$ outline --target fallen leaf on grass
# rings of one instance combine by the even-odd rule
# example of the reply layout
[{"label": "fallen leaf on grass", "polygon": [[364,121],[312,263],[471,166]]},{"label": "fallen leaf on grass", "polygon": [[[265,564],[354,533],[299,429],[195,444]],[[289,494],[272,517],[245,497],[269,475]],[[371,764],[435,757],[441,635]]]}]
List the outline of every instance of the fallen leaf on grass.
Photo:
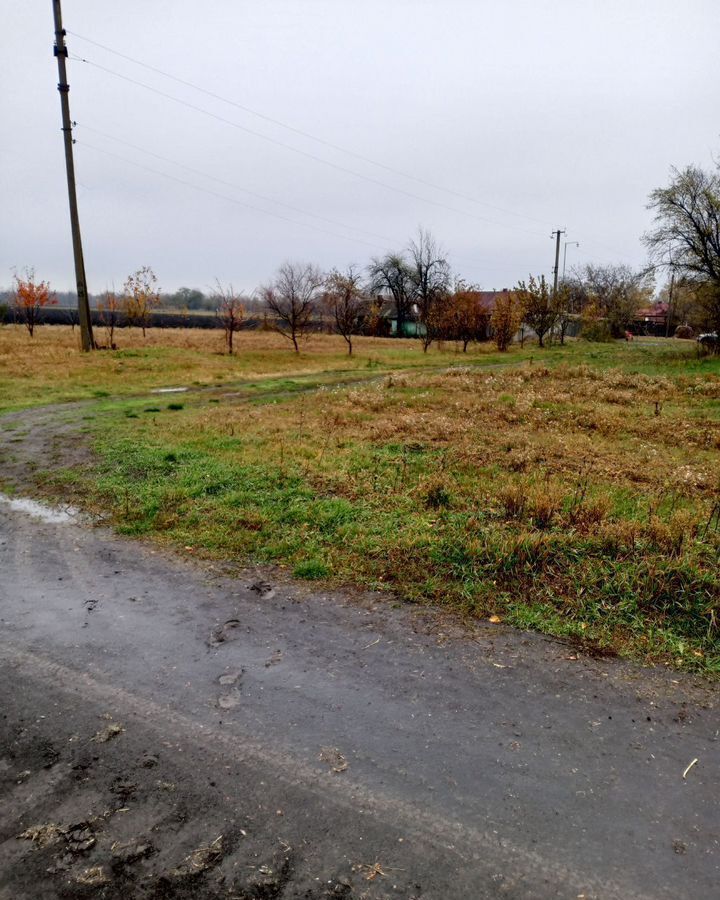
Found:
[{"label": "fallen leaf on grass", "polygon": [[502,620],[500,616],[493,614],[495,615],[491,615],[488,619],[489,622],[494,624],[498,624],[502,622]]}]

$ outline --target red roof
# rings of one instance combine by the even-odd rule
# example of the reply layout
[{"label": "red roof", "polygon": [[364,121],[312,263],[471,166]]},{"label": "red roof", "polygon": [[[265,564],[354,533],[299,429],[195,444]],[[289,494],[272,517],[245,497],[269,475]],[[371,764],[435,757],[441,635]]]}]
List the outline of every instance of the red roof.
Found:
[{"label": "red roof", "polygon": [[635,316],[636,319],[649,319],[653,318],[658,319],[665,319],[668,313],[669,305],[664,302],[658,302],[639,310],[638,311]]}]

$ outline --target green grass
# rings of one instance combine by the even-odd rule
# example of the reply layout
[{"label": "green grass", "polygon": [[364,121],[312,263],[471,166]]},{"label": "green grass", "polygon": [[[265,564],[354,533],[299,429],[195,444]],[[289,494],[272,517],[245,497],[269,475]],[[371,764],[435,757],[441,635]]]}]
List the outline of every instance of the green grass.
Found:
[{"label": "green grass", "polygon": [[[182,395],[182,402],[153,402],[146,391],[169,377],[155,370],[134,397],[116,389],[115,376],[99,382],[82,413],[95,445],[96,467],[43,475],[48,486],[110,516],[121,533],[152,538],[205,556],[280,565],[300,579],[392,591],[409,602],[437,604],[470,617],[498,616],[510,624],[571,638],[588,647],[708,674],[720,674],[718,524],[712,517],[720,496],[720,361],[697,358],[691,344],[641,342],[605,344],[574,342],[542,351],[532,346],[503,355],[486,350],[465,356],[444,350],[425,356],[416,344],[387,342],[349,363],[329,344],[311,360],[286,353],[293,365],[280,372],[275,348],[252,365],[265,373],[252,378],[248,368],[219,371],[223,358],[207,358],[200,367],[209,378]],[[134,349],[123,356],[140,367],[156,354]],[[39,401],[38,386],[24,398],[30,406]]]}]

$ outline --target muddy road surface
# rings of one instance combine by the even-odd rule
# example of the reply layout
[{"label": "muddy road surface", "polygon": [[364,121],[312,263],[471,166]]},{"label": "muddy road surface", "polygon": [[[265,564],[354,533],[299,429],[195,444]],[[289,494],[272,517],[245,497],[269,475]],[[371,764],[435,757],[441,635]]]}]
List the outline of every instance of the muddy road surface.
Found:
[{"label": "muddy road surface", "polygon": [[583,657],[563,643],[487,624],[469,633],[432,612],[392,606],[385,598],[316,594],[256,570],[229,575],[64,516],[55,518],[0,500],[0,897],[4,900],[75,898],[452,898],[706,898],[717,896],[720,879],[720,748],[715,690],[685,676]]}]

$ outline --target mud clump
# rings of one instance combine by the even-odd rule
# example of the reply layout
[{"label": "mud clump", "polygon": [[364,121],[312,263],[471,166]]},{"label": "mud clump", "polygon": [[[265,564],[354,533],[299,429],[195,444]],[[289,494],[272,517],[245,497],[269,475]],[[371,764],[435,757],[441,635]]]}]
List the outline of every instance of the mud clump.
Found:
[{"label": "mud clump", "polygon": [[155,848],[151,842],[141,839],[122,841],[115,842],[111,847],[111,851],[114,863],[120,865],[131,864],[150,856],[155,852]]}]

